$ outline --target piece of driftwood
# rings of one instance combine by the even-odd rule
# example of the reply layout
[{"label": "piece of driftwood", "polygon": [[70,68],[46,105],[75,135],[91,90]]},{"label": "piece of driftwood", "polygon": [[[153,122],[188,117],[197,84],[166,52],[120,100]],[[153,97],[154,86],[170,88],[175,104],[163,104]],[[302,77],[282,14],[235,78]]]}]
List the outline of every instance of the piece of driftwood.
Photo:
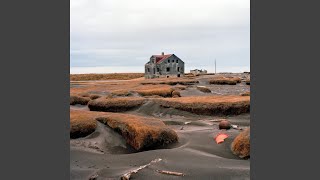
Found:
[{"label": "piece of driftwood", "polygon": [[159,173],[170,175],[180,176],[184,176],[184,174],[179,172],[170,171],[160,170],[155,170]]},{"label": "piece of driftwood", "polygon": [[163,159],[159,158],[154,160],[153,160],[149,163],[145,165],[139,167],[139,168],[132,170],[127,173],[125,173],[125,174],[121,176],[121,180],[129,180],[131,176],[131,175],[136,173],[140,170],[149,166],[153,163],[156,163],[161,161]]}]

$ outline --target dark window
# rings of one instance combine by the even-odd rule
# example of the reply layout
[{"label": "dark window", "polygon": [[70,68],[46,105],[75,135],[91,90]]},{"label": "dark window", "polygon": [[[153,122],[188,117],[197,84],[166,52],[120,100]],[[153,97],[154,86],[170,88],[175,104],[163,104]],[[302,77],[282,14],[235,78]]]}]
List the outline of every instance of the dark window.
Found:
[{"label": "dark window", "polygon": [[180,67],[178,67],[177,71],[179,72],[180,71]]},{"label": "dark window", "polygon": [[178,60],[176,60],[176,63],[178,63]]},{"label": "dark window", "polygon": [[161,69],[157,68],[157,72],[160,72],[160,70]]},{"label": "dark window", "polygon": [[170,70],[170,68],[168,66],[166,70],[167,70],[168,73]]},{"label": "dark window", "polygon": [[147,67],[147,71],[150,72],[150,69],[148,68]]},{"label": "dark window", "polygon": [[155,74],[155,68],[153,68],[153,74]]},{"label": "dark window", "polygon": [[174,61],[175,60],[172,60],[172,64]]},{"label": "dark window", "polygon": [[168,60],[168,63],[170,63],[170,60]]}]

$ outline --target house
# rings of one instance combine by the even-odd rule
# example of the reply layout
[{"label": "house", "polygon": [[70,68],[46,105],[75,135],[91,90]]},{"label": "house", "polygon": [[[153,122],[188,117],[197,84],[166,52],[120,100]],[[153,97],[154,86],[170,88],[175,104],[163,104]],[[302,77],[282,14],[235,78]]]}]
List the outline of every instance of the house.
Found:
[{"label": "house", "polygon": [[206,74],[207,74],[207,70],[204,70],[200,69],[202,70],[196,69],[192,70],[190,70],[190,73],[194,74],[192,75]]},{"label": "house", "polygon": [[175,77],[180,77],[184,76],[184,62],[174,54],[164,54],[164,52],[163,51],[161,55],[153,55],[151,56],[149,61],[145,65],[145,78],[149,79],[150,78],[159,78],[166,77],[164,78]]}]

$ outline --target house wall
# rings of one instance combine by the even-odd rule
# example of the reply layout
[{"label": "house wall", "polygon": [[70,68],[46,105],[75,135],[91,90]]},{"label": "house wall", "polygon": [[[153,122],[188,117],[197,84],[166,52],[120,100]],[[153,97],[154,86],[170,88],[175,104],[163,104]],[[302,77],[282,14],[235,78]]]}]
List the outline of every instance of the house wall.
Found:
[{"label": "house wall", "polygon": [[[172,56],[158,64],[155,64],[153,59],[151,57],[149,62],[145,65],[145,78],[151,78],[170,77],[178,77],[179,74],[181,78],[183,75],[184,77],[184,69],[185,71],[184,63],[181,59],[174,55],[172,55]],[[167,68],[170,68],[170,71],[167,71]],[[179,66],[179,70],[178,72],[178,68]],[[177,62],[178,59],[178,64]],[[148,70],[149,67],[149,72]]]}]

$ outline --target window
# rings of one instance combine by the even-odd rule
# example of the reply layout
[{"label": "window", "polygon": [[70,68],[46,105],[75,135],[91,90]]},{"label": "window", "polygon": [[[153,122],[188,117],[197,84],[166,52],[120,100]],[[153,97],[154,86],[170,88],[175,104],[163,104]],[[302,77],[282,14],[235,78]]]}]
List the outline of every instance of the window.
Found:
[{"label": "window", "polygon": [[155,68],[153,68],[153,74],[155,74]]},{"label": "window", "polygon": [[178,63],[178,59],[177,58],[176,63]]},{"label": "window", "polygon": [[172,58],[172,63],[174,63],[174,60]]},{"label": "window", "polygon": [[168,63],[170,63],[170,60],[168,60]]},{"label": "window", "polygon": [[150,70],[151,69],[147,68],[147,72],[150,72]]},{"label": "window", "polygon": [[178,73],[180,71],[180,67],[178,67],[177,69]]},{"label": "window", "polygon": [[166,69],[168,73],[170,70],[170,68],[168,67]]},{"label": "window", "polygon": [[157,68],[157,72],[160,72],[160,70],[161,69]]}]

